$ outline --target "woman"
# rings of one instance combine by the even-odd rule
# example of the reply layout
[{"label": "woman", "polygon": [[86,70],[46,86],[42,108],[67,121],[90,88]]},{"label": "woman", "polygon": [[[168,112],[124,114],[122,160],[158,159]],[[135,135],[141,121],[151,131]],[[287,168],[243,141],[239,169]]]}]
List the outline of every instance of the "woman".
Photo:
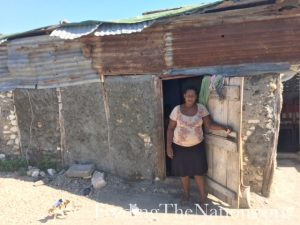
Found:
[{"label": "woman", "polygon": [[205,185],[204,176],[208,169],[204,143],[202,124],[208,129],[217,130],[224,130],[227,134],[231,132],[229,128],[217,124],[210,119],[209,113],[205,106],[196,102],[197,98],[197,93],[196,89],[192,87],[187,87],[184,92],[184,104],[176,106],[172,111],[169,117],[170,119],[167,132],[167,154],[171,159],[171,168],[173,176],[180,176],[183,188],[184,195],[181,202],[188,202],[190,198],[190,190],[189,176],[194,176],[200,195],[200,204],[207,202],[207,193],[205,189]]}]

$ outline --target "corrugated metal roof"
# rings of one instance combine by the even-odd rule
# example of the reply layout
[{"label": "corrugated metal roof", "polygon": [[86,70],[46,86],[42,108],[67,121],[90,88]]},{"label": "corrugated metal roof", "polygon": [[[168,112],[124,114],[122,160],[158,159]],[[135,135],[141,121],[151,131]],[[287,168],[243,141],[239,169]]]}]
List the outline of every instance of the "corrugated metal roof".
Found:
[{"label": "corrugated metal roof", "polygon": [[92,25],[78,26],[73,26],[61,27],[52,31],[53,32],[49,35],[52,36],[59,37],[63,39],[72,39],[79,38],[79,37],[87,35],[95,31],[99,26],[99,24],[90,24]]},{"label": "corrugated metal roof", "polygon": [[179,15],[203,8],[221,3],[223,1],[219,1],[212,4],[204,4],[182,7],[175,9],[168,10],[161,12],[153,13],[129,19],[124,19],[113,22],[90,21],[86,21],[79,23],[71,23],[63,25],[57,29],[53,30],[50,36],[54,36],[59,37],[63,39],[73,39],[81,37],[93,33],[97,36],[117,35],[124,34],[129,34],[133,33],[140,32],[144,29],[152,25],[155,21],[159,19],[171,17]]},{"label": "corrugated metal roof", "polygon": [[0,44],[1,44],[7,41],[7,39],[5,38],[1,39],[0,40]]},{"label": "corrugated metal roof", "polygon": [[128,34],[137,32],[141,32],[144,29],[150,26],[155,22],[153,21],[145,21],[147,22],[143,22],[134,24],[104,24],[100,25],[98,29],[96,30],[94,34],[97,36],[115,35],[124,34]]},{"label": "corrugated metal roof", "polygon": [[133,18],[116,20],[115,22],[118,23],[135,23],[148,21],[161,19],[168,18],[180,15],[187,13],[192,13],[195,11],[196,11],[207,8],[207,7],[216,6],[222,3],[224,1],[215,1],[217,2],[209,3],[202,3],[189,6],[180,7],[175,9],[164,10],[153,13],[146,14],[141,16],[138,16]]},{"label": "corrugated metal roof", "polygon": [[[152,25],[156,21],[172,17],[196,13],[202,13],[215,12],[224,10],[237,9],[240,7],[254,6],[273,3],[276,0],[245,0],[241,1],[237,0],[233,0],[229,1],[218,1],[211,3],[204,4],[204,3],[172,9],[162,10],[152,12],[144,13],[144,15],[132,18],[113,21],[97,21],[93,20],[49,26],[21,33],[10,35],[0,37],[0,43],[6,41],[2,39],[11,40],[17,38],[21,38],[31,36],[44,35],[49,33],[53,36],[59,37],[63,39],[74,39],[93,33],[95,30],[97,36],[115,35],[122,34],[128,34],[142,31],[143,29]],[[102,29],[98,30],[96,29],[101,25]]]},{"label": "corrugated metal roof", "polygon": [[75,39],[84,36],[88,35],[94,32],[95,35],[98,36],[116,35],[123,34],[129,34],[137,32],[141,32],[144,29],[152,25],[154,21],[145,21],[147,22],[143,22],[134,24],[120,24],[108,23],[92,25],[78,26],[73,26],[61,27],[57,29],[53,30],[50,36],[53,36],[58,37],[62,39]]},{"label": "corrugated metal roof", "polygon": [[196,5],[182,7],[174,9],[159,11],[155,13],[151,13],[144,15],[132,18],[113,21],[97,21],[93,20],[71,23],[49,26],[21,33],[10,35],[4,37],[0,37],[0,45],[3,39],[14,39],[19,37],[23,37],[40,35],[44,35],[51,32],[50,36],[55,36],[64,39],[73,39],[81,37],[92,33],[101,25],[102,28],[98,29],[96,35],[98,36],[113,35],[124,34],[128,34],[142,31],[145,28],[150,26],[157,20],[177,16],[179,15],[192,13],[196,11],[203,10],[210,7],[214,7],[222,3],[224,1],[217,1],[217,2],[206,4],[201,3]]}]

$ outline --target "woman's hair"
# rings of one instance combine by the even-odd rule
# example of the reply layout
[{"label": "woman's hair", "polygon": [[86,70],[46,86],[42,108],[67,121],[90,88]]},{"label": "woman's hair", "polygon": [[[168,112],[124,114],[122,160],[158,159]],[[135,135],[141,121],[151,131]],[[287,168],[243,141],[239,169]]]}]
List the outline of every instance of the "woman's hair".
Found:
[{"label": "woman's hair", "polygon": [[189,90],[193,90],[198,97],[198,91],[196,87],[192,86],[186,86],[183,90],[183,94],[187,94],[185,93]]}]

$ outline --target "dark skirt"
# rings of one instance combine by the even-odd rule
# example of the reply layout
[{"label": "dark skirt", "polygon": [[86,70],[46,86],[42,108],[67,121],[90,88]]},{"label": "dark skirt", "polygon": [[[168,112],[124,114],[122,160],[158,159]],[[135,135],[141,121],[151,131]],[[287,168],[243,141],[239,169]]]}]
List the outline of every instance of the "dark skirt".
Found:
[{"label": "dark skirt", "polygon": [[204,141],[202,141],[202,142],[196,145],[188,147],[181,146],[174,143],[172,143],[173,150],[174,154],[173,158],[171,161],[171,171],[173,176],[191,176],[198,175],[202,176],[206,174],[208,169],[206,154],[205,149]]}]

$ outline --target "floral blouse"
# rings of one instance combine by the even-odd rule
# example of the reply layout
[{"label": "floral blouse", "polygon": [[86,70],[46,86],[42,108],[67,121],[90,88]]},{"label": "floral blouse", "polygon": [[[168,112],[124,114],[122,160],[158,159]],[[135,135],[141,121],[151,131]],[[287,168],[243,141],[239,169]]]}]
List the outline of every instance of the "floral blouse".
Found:
[{"label": "floral blouse", "polygon": [[202,126],[203,122],[202,118],[210,114],[204,105],[197,103],[198,109],[197,113],[193,116],[189,116],[182,114],[180,109],[180,105],[177,105],[172,111],[169,117],[172,120],[177,122],[177,124],[174,131],[173,142],[178,145],[188,147],[201,143],[203,140],[203,133]]}]

